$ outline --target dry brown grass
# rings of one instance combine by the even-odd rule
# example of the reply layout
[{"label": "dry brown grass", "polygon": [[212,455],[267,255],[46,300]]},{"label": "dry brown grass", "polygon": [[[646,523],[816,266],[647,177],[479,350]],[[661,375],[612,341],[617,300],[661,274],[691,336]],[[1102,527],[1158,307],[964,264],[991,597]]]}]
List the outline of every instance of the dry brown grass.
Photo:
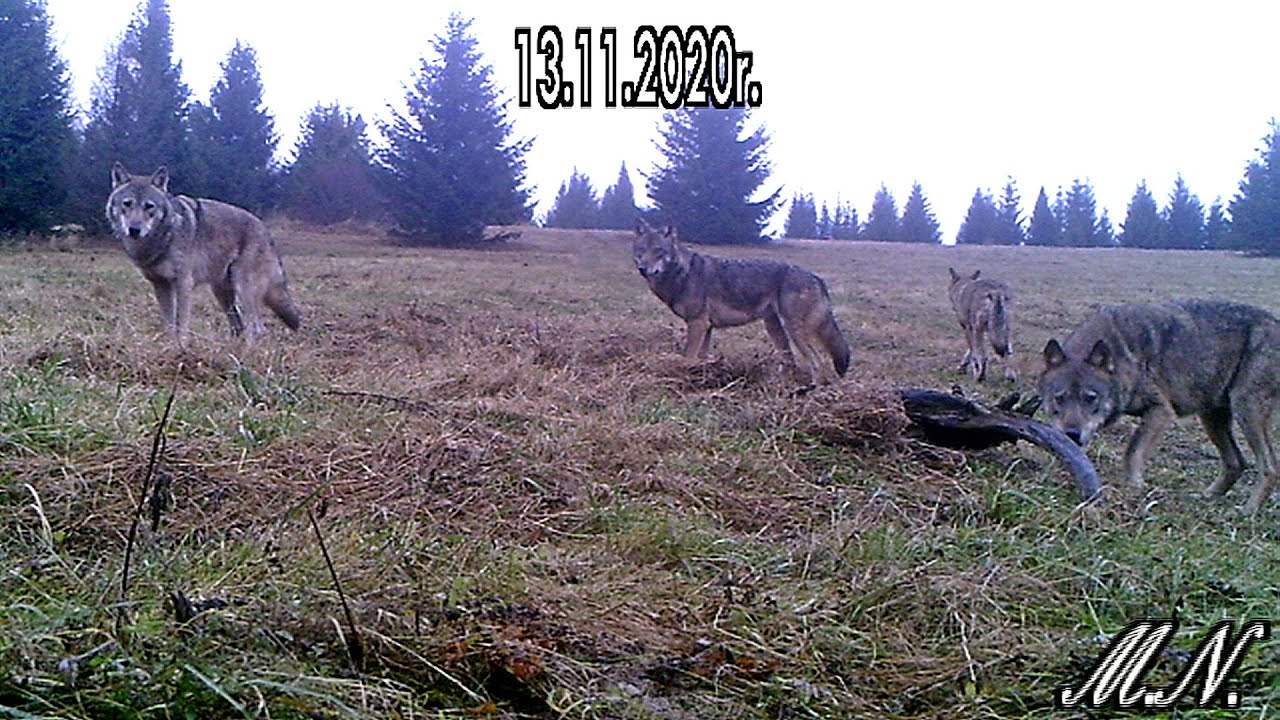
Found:
[{"label": "dry brown grass", "polygon": [[[194,343],[178,358],[160,337],[146,285],[113,247],[96,245],[71,253],[20,251],[0,255],[0,371],[5,404],[0,429],[0,547],[20,581],[0,592],[0,606],[41,608],[0,623],[16,640],[0,645],[0,703],[83,717],[161,702],[210,717],[240,705],[244,715],[411,717],[466,715],[624,717],[1017,717],[1051,713],[1052,690],[1096,650],[1088,640],[1143,615],[1179,611],[1200,621],[1267,608],[1276,571],[1249,579],[1241,571],[1276,549],[1273,510],[1258,524],[1188,497],[1217,468],[1198,429],[1183,423],[1161,447],[1146,495],[1120,489],[1107,507],[1076,511],[1071,483],[1048,456],[1022,446],[969,456],[904,439],[898,389],[958,385],[992,399],[1006,386],[975,387],[954,371],[964,344],[945,300],[946,268],[981,269],[1013,285],[1016,365],[1029,390],[1044,341],[1080,320],[1094,304],[1185,295],[1232,297],[1280,310],[1276,263],[1218,254],[926,247],[800,242],[718,253],[785,257],[824,276],[855,356],[846,380],[802,395],[756,325],[718,334],[719,361],[690,368],[673,353],[683,325],[655,300],[631,267],[627,233],[524,230],[522,238],[492,251],[389,247],[372,233],[276,227],[306,327],[293,336],[276,323],[257,349],[242,354],[227,344],[210,298],[198,298]],[[109,623],[124,541],[157,413],[171,385],[178,395],[158,476],[167,495],[159,529],[143,531],[131,604],[136,624],[121,637]],[[347,668],[337,596],[317,549],[304,509],[315,508],[371,656],[359,674]],[[56,663],[106,638],[122,641],[114,660],[73,691],[58,685]],[[164,598],[175,589],[215,605],[180,631]],[[1114,477],[1120,430],[1095,453],[1104,477]]]}]

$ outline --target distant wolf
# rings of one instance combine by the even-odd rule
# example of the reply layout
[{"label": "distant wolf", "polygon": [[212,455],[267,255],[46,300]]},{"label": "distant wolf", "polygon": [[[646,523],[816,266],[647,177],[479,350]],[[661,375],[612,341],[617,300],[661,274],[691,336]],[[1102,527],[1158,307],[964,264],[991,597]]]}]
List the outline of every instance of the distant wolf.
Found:
[{"label": "distant wolf", "polygon": [[[712,329],[742,325],[762,319],[772,342],[795,366],[798,353],[812,382],[827,382],[845,374],[850,362],[850,349],[833,315],[827,287],[819,277],[794,265],[763,259],[737,260],[723,259],[692,252],[680,244],[675,229],[657,230],[638,220],[633,243],[634,263],[654,294],[687,323],[684,353],[688,360],[710,357]],[[820,350],[830,357],[830,362],[819,354]]]},{"label": "distant wolf", "polygon": [[966,277],[949,268],[950,278],[949,299],[965,332],[968,346],[958,369],[961,373],[968,371],[979,383],[985,379],[989,362],[987,350],[988,340],[997,355],[1004,359],[1006,381],[1016,381],[1017,376],[1011,362],[1010,313],[1010,290],[1003,282],[980,277],[980,270]]},{"label": "distant wolf", "polygon": [[112,170],[113,187],[106,204],[106,214],[114,232],[141,273],[151,283],[166,329],[182,343],[186,338],[194,286],[208,283],[227,318],[233,338],[242,336],[247,346],[252,344],[256,334],[262,331],[261,306],[265,303],[291,330],[300,328],[301,314],[291,298],[282,262],[263,222],[247,210],[214,200],[168,194],[169,173],[164,166],[151,175],[132,175],[117,161]]},{"label": "distant wolf", "polygon": [[1175,417],[1197,414],[1221,456],[1222,476],[1205,489],[1206,496],[1217,497],[1228,491],[1244,472],[1244,460],[1232,432],[1232,420],[1238,422],[1259,466],[1261,477],[1245,509],[1255,514],[1267,499],[1277,475],[1277,458],[1270,439],[1270,419],[1280,391],[1280,321],[1259,307],[1229,302],[1189,299],[1165,304],[1104,307],[1075,330],[1062,345],[1051,339],[1044,349],[1045,368],[1038,385],[1053,424],[1082,446],[1090,441],[1098,429],[1115,421],[1122,413],[1142,418],[1124,454],[1125,475],[1131,484],[1141,485],[1144,463],[1164,430]]}]

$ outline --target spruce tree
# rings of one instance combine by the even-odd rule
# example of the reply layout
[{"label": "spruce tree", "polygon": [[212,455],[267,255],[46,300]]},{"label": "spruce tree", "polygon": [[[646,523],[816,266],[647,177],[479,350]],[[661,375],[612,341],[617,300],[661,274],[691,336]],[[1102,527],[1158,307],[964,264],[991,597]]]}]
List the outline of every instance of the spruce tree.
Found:
[{"label": "spruce tree", "polygon": [[912,190],[903,209],[900,228],[900,239],[905,242],[937,244],[941,242],[941,234],[939,224],[933,212],[920,184],[917,182],[912,185]]},{"label": "spruce tree", "polygon": [[836,209],[831,232],[831,238],[838,240],[856,240],[860,238],[860,232],[861,228],[857,211],[851,203],[837,201]]},{"label": "spruce tree", "polygon": [[1113,225],[1109,217],[1108,211],[1104,208],[1100,214],[1095,227],[1094,245],[1100,247],[1114,247],[1118,244]]},{"label": "spruce tree", "polygon": [[784,230],[784,237],[794,239],[813,239],[818,237],[817,212],[812,195],[807,195],[798,193],[793,196]]},{"label": "spruce tree", "polygon": [[254,49],[237,41],[221,66],[223,74],[211,91],[209,106],[195,105],[191,111],[192,156],[196,174],[184,184],[194,192],[260,212],[274,204],[276,179],[273,159],[278,141],[274,128],[274,119],[263,105],[263,87]]},{"label": "spruce tree", "polygon": [[319,224],[329,224],[350,220],[370,220],[380,216],[381,201],[374,186],[371,153],[365,122],[360,115],[333,104],[315,106],[305,117],[293,160],[283,179],[283,205],[289,217]]},{"label": "spruce tree", "polygon": [[996,222],[995,243],[1003,245],[1021,245],[1025,240],[1025,234],[1022,224],[1022,218],[1019,208],[1021,201],[1014,180],[1010,177],[1005,185],[1002,197],[996,208]]},{"label": "spruce tree", "polygon": [[599,227],[606,229],[628,230],[634,227],[638,211],[635,205],[634,188],[625,163],[623,161],[615,184],[606,189],[599,202]]},{"label": "spruce tree", "polygon": [[1096,201],[1092,187],[1088,182],[1077,179],[1073,183],[1066,197],[1065,213],[1062,217],[1062,226],[1063,230],[1062,241],[1064,245],[1072,247],[1087,247],[1101,245],[1103,240],[1099,235],[1097,208]]},{"label": "spruce tree", "polygon": [[741,109],[684,108],[664,115],[658,145],[664,161],[647,178],[648,193],[661,215],[676,225],[681,239],[693,242],[726,244],[759,242],[769,220],[779,205],[780,189],[761,197],[761,189],[772,171],[767,156],[769,138],[763,125],[748,133],[749,114]]},{"label": "spruce tree", "polygon": [[197,174],[192,166],[186,121],[190,91],[183,81],[181,63],[174,63],[171,24],[167,2],[163,0],[144,0],[119,43],[109,51],[92,94],[82,151],[75,165],[76,180],[72,194],[76,214],[85,222],[101,224],[102,201],[109,187],[110,169],[116,161],[137,173],[151,172],[165,165],[178,187],[185,187],[187,179]]},{"label": "spruce tree", "polygon": [[980,245],[997,243],[999,238],[999,217],[995,202],[989,194],[978,188],[975,192],[965,218],[961,225],[956,237],[956,244],[969,244]]},{"label": "spruce tree", "polygon": [[1221,198],[1216,198],[1207,211],[1205,225],[1205,248],[1212,250],[1221,250],[1230,248],[1230,224],[1225,216],[1223,204]]},{"label": "spruce tree", "polygon": [[822,204],[819,215],[817,231],[819,239],[831,239],[832,235],[833,221],[831,213],[825,200]]},{"label": "spruce tree", "polygon": [[561,184],[559,192],[543,226],[558,228],[576,228],[581,229],[599,227],[599,208],[589,178],[578,171],[575,166],[568,181]]},{"label": "spruce tree", "polygon": [[51,24],[42,0],[0,0],[0,77],[5,78],[0,84],[0,233],[46,230],[54,222],[61,220],[66,196],[65,164],[73,144],[66,69],[51,39]]},{"label": "spruce tree", "polygon": [[1203,206],[1197,196],[1191,193],[1180,173],[1162,215],[1162,247],[1174,249],[1203,249],[1205,245],[1204,216]]},{"label": "spruce tree", "polygon": [[1259,149],[1257,158],[1249,163],[1239,186],[1239,191],[1230,204],[1231,228],[1230,243],[1233,248],[1272,255],[1280,254],[1280,125],[1273,118],[1270,134],[1263,139],[1263,146]]},{"label": "spruce tree", "polygon": [[885,186],[881,185],[875,196],[865,225],[861,228],[860,235],[861,239],[870,241],[889,242],[897,242],[900,238],[900,222],[894,198]]},{"label": "spruce tree", "polygon": [[512,139],[513,127],[493,79],[493,67],[483,64],[476,39],[469,34],[471,23],[456,13],[450,15],[445,33],[433,39],[434,62],[423,58],[405,97],[406,111],[392,110],[393,121],[381,125],[388,144],[378,153],[382,191],[388,199],[390,214],[398,226],[396,231],[411,243],[456,245],[507,239],[507,233],[485,238],[485,226],[525,223],[530,217],[529,191],[525,187],[525,158],[532,141]]},{"label": "spruce tree", "polygon": [[1061,243],[1062,227],[1061,222],[1051,207],[1043,185],[1039,192],[1028,227],[1026,242],[1030,245],[1051,246],[1057,245]]},{"label": "spruce tree", "polygon": [[1121,245],[1132,248],[1151,248],[1158,247],[1162,233],[1161,225],[1162,223],[1156,201],[1148,189],[1145,180],[1139,183],[1129,204],[1125,220],[1121,226],[1119,241]]}]

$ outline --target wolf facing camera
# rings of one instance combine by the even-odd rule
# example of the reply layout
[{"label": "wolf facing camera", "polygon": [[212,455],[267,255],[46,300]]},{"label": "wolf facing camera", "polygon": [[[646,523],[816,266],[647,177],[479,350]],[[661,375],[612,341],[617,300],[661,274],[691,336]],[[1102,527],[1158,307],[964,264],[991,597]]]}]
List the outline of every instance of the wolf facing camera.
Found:
[{"label": "wolf facing camera", "polygon": [[1253,306],[1230,302],[1190,299],[1164,304],[1134,304],[1103,308],[1072,332],[1063,344],[1051,339],[1044,349],[1045,368],[1038,385],[1053,424],[1083,447],[1099,430],[1125,414],[1141,418],[1124,454],[1124,472],[1129,483],[1140,487],[1145,463],[1166,427],[1177,417],[1196,414],[1221,457],[1222,475],[1205,489],[1205,496],[1216,497],[1226,493],[1244,473],[1245,463],[1233,433],[1233,423],[1238,424],[1256,460],[1261,475],[1245,509],[1250,515],[1258,512],[1267,500],[1279,470],[1270,435],[1271,416],[1280,394],[1280,322],[1268,312]]},{"label": "wolf facing camera", "polygon": [[166,330],[182,344],[187,338],[193,288],[207,283],[229,322],[231,334],[251,346],[256,336],[264,330],[261,306],[269,307],[290,329],[298,330],[302,317],[290,294],[282,262],[263,222],[247,210],[214,200],[169,195],[169,174],[164,166],[151,175],[132,175],[117,161],[112,170],[112,189],[106,204],[106,214],[113,231],[140,272],[151,283]]}]

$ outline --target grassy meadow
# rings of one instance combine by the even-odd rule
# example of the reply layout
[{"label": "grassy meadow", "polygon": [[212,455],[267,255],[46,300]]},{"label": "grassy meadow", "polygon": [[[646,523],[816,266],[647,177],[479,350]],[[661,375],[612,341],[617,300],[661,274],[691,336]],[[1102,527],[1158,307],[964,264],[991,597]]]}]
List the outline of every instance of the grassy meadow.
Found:
[{"label": "grassy meadow", "polygon": [[[276,322],[251,352],[231,345],[207,288],[197,291],[190,347],[180,353],[162,336],[150,289],[117,246],[104,239],[65,253],[34,243],[0,248],[0,718],[1065,718],[1099,714],[1053,708],[1054,689],[1084,672],[1112,635],[1133,620],[1176,616],[1183,626],[1174,645],[1189,651],[1216,620],[1276,618],[1280,599],[1280,499],[1253,520],[1241,514],[1253,474],[1218,503],[1197,496],[1219,470],[1215,452],[1193,417],[1176,423],[1153,456],[1142,491],[1115,483],[1132,418],[1105,432],[1089,452],[1110,489],[1103,505],[1081,508],[1069,477],[1049,454],[1022,444],[966,455],[906,438],[899,389],[958,386],[987,401],[1034,388],[1042,347],[1102,304],[1196,295],[1252,302],[1280,313],[1280,263],[1228,254],[1081,249],[904,247],[866,243],[797,242],[708,253],[787,259],[823,276],[855,359],[842,382],[798,395],[799,378],[780,364],[760,324],[717,332],[715,362],[689,366],[676,353],[684,325],[654,298],[631,265],[629,233],[532,229],[497,250],[413,249],[388,245],[376,230],[273,225],[305,323],[295,335]],[[947,266],[1004,279],[1012,286],[1016,383],[974,383],[956,370],[965,342],[946,299]],[[1255,645],[1234,679],[1240,710],[1181,710],[1180,717],[1273,717],[1280,705],[1280,643]],[[1171,652],[1151,676],[1162,685],[1181,668]],[[171,391],[174,403],[158,445],[156,430]]]}]

